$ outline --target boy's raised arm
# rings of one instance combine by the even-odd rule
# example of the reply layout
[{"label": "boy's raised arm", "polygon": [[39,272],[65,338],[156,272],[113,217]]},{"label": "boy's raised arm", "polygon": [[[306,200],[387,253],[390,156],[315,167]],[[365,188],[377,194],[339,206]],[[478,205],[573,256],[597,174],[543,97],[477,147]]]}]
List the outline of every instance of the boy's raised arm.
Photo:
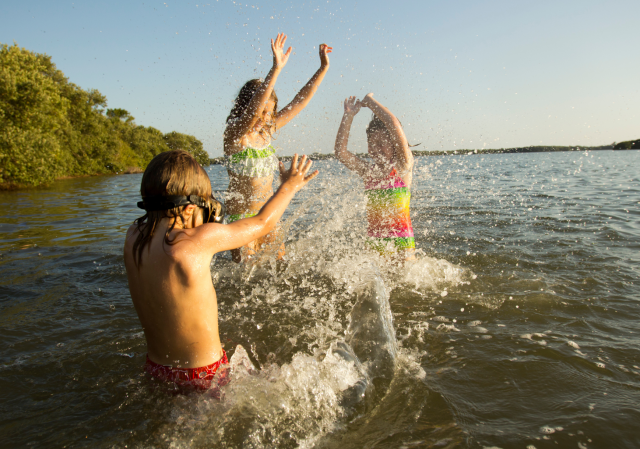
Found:
[{"label": "boy's raised arm", "polygon": [[227,225],[213,224],[202,225],[202,242],[213,250],[212,254],[223,251],[238,248],[268,233],[273,230],[296,193],[300,190],[312,179],[317,176],[318,171],[308,174],[312,164],[312,160],[307,160],[306,154],[299,161],[296,153],[289,170],[284,170],[284,164],[280,163],[281,177],[283,182],[273,196],[265,204],[256,216],[239,220]]},{"label": "boy's raised arm", "polygon": [[365,161],[362,160],[347,150],[349,135],[353,119],[361,108],[361,104],[354,95],[344,100],[344,113],[337,135],[334,149],[336,158],[349,169],[355,172],[360,176],[364,176],[370,169]]}]

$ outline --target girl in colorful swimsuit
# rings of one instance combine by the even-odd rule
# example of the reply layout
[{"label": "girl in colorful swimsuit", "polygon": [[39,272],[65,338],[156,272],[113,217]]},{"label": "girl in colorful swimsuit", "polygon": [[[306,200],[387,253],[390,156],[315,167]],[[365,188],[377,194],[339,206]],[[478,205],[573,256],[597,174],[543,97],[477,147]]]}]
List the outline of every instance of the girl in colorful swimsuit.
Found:
[{"label": "girl in colorful swimsuit", "polygon": [[[346,99],[344,103],[344,114],[337,134],[335,146],[335,155],[346,167],[355,172],[364,180],[367,199],[368,244],[382,254],[394,254],[404,259],[414,257],[415,244],[409,209],[411,193],[412,173],[414,162],[413,156],[399,120],[370,93],[360,102],[353,96]],[[374,115],[367,128],[368,153],[374,163],[368,162],[354,155],[347,150],[350,129],[353,119],[362,107],[366,107],[372,110]]]},{"label": "girl in colorful swimsuit", "polygon": [[[320,68],[287,106],[278,111],[277,106],[278,101],[274,88],[278,76],[286,64],[291,52],[291,46],[284,53],[284,47],[287,36],[281,33],[271,44],[273,55],[273,65],[264,81],[256,79],[248,81],[241,89],[229,116],[224,134],[224,143],[225,165],[228,170],[230,180],[226,204],[229,215],[228,223],[244,218],[254,216],[261,207],[273,194],[272,186],[274,173],[279,165],[271,141],[273,133],[283,127],[305,108],[321,83],[329,67],[328,53],[333,49],[325,44],[320,45]],[[271,234],[246,245],[248,254],[253,254],[258,248],[275,240],[275,233]],[[240,262],[243,255],[239,248],[232,252],[233,261]],[[284,247],[278,256],[282,256]]]}]

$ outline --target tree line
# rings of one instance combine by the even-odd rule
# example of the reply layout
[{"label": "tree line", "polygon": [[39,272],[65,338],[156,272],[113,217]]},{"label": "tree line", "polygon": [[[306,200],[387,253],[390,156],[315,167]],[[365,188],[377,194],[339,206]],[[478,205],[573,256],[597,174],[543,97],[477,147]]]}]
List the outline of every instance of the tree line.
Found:
[{"label": "tree line", "polygon": [[35,53],[15,45],[0,44],[0,190],[45,184],[58,178],[77,176],[141,171],[156,154],[173,149],[187,150],[203,165],[209,165],[209,157],[200,141],[193,136],[174,132],[165,134],[152,127],[137,126],[129,112],[123,109],[107,109],[107,98],[95,89],[85,90],[70,82],[51,60],[50,56]]},{"label": "tree line", "polygon": [[639,140],[621,142],[617,143],[614,147],[615,150],[617,150],[640,149],[640,139],[637,139]]}]

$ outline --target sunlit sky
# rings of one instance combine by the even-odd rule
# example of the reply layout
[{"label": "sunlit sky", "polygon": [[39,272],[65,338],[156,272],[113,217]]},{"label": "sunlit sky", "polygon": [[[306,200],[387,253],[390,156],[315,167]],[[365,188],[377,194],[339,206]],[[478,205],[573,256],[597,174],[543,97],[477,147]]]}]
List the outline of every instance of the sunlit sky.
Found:
[{"label": "sunlit sky", "polygon": [[[128,1],[86,2],[22,0],[18,2],[4,1],[0,7],[0,41],[49,55],[71,81],[85,89],[96,88],[107,97],[109,107],[129,110],[138,124],[196,135],[212,157],[221,156],[223,126],[238,90],[247,79],[266,76],[272,62],[269,41],[279,32],[287,33],[294,51],[275,88],[282,106],[287,103],[319,67],[318,45],[324,42],[334,47],[329,72],[310,105],[277,135],[276,145],[282,154],[332,152],[345,96],[371,93],[401,119],[410,143],[423,143],[416,150],[446,150],[466,148],[501,148],[534,145],[599,145],[640,138],[640,44],[640,1],[432,1],[231,1]],[[364,109],[353,124],[351,151],[366,152],[364,129],[371,113]]]}]

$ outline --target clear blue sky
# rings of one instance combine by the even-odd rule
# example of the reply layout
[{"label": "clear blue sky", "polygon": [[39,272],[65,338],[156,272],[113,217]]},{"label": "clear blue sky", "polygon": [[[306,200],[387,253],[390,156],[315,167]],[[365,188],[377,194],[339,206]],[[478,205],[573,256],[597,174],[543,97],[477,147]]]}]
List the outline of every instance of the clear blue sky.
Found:
[{"label": "clear blue sky", "polygon": [[[640,44],[640,1],[434,1],[240,1],[224,0],[91,2],[21,0],[17,2],[4,1],[0,7],[0,41],[49,55],[70,80],[84,88],[96,88],[107,97],[109,107],[127,109],[141,125],[198,136],[211,156],[220,156],[224,122],[238,89],[247,79],[265,76],[271,64],[269,40],[281,31],[287,33],[294,52],[275,89],[283,106],[320,66],[316,47],[323,42],[333,46],[330,71],[312,102],[298,118],[281,131],[276,142],[283,154],[331,152],[346,95],[362,96],[371,91],[401,119],[410,142],[423,144],[417,149],[494,148],[544,144],[567,145],[595,145],[640,138]],[[366,151],[364,128],[371,114],[363,110],[354,124],[352,151]]]}]

